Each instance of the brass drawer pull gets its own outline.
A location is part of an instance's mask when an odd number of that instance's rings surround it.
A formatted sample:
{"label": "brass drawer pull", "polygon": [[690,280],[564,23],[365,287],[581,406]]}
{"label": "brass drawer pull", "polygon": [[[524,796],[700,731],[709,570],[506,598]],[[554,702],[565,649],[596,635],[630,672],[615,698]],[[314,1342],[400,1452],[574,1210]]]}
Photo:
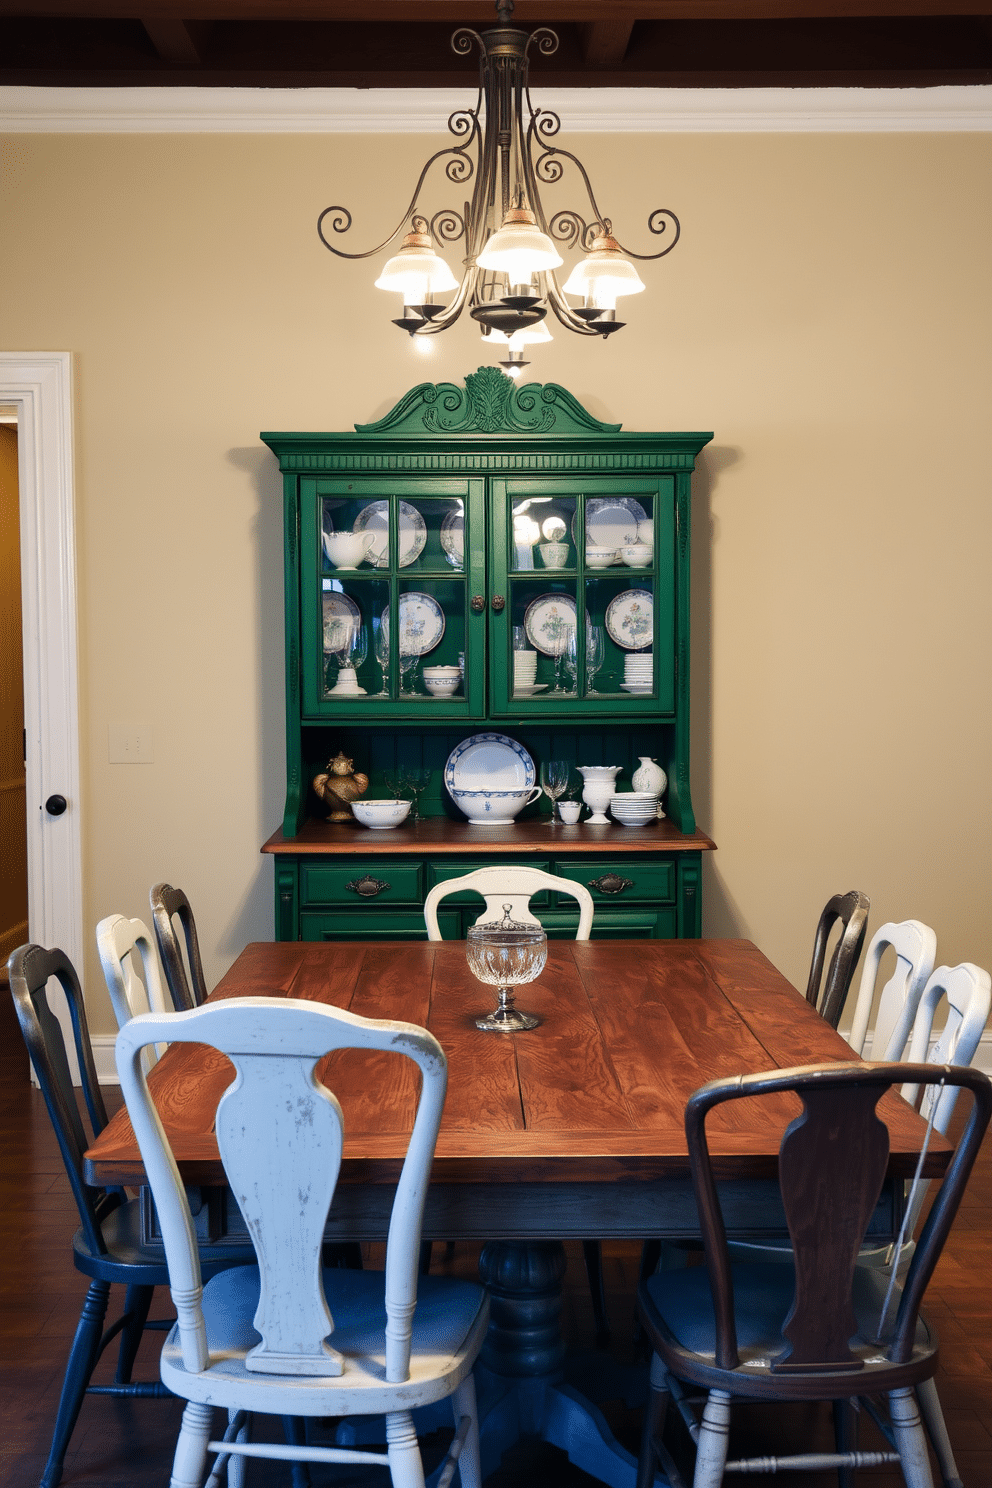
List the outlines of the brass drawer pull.
{"label": "brass drawer pull", "polygon": [[635,885],[633,881],[615,873],[608,873],[588,882],[587,886],[604,894],[616,895]]}
{"label": "brass drawer pull", "polygon": [[492,596],[491,605],[493,612],[497,613],[501,613],[505,607],[505,597],[499,594]]}
{"label": "brass drawer pull", "polygon": [[346,884],[346,889],[355,893],[362,897],[371,898],[392,887],[390,883],[367,874]]}
{"label": "brass drawer pull", "polygon": [[478,614],[484,612],[486,604],[485,595],[473,595],[470,602],[470,607],[473,613]]}

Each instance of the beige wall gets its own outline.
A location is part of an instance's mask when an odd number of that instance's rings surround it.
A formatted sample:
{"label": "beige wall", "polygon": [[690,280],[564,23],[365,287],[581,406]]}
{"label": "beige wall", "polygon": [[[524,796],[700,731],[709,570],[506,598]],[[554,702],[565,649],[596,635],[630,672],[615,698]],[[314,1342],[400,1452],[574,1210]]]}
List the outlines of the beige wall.
{"label": "beige wall", "polygon": [[[750,935],[793,981],[804,982],[814,921],[828,894],[856,886],[872,895],[872,924],[916,915],[937,928],[940,959],[990,964],[989,624],[990,162],[990,136],[745,136],[576,139],[620,234],[636,248],[649,205],[672,205],[684,222],[677,252],[644,272],[649,291],[632,305],[629,328],[607,345],[566,336],[534,355],[531,376],[561,382],[595,413],[636,429],[714,429],[701,463],[694,522],[694,782],[698,818],[720,844],[706,877],[705,932]],[[86,924],[112,911],[145,915],[148,884],[167,877],[192,895],[212,982],[248,939],[271,936],[271,864],[257,850],[280,817],[283,770],[281,484],[259,429],[337,429],[378,416],[418,380],[458,380],[486,359],[470,324],[457,326],[424,357],[389,324],[392,300],[371,288],[371,266],[337,264],[317,243],[313,221],[328,202],[355,206],[357,248],[384,236],[433,140],[374,137],[21,136],[11,141],[3,170],[4,348],[72,350],[75,367]],[[120,718],[152,723],[156,762],[138,767],[107,763],[107,722]],[[93,955],[85,971],[98,1030],[112,1027]]]}

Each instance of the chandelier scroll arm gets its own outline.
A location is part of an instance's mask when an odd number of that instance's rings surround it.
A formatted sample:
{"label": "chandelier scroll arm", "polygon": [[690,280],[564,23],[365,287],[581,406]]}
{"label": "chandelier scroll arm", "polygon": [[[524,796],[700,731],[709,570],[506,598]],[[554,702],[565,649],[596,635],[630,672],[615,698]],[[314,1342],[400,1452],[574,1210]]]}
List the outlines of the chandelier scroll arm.
{"label": "chandelier scroll arm", "polygon": [[[332,219],[331,227],[334,232],[343,233],[349,230],[353,220],[351,212],[343,206],[330,206],[322,211],[317,220],[317,231],[322,244],[336,256],[352,260],[366,259],[379,253],[399,236],[415,211],[425,179],[432,166],[440,159],[451,157],[446,172],[453,181],[470,180],[475,170],[475,164],[468,153],[467,146],[477,132],[477,120],[466,144],[447,147],[431,156],[424,165],[409,203],[395,228],[384,240],[374,247],[362,252],[349,252],[334,246],[324,234],[323,223],[330,213],[344,214]],[[456,175],[450,175],[451,167],[456,167]]]}
{"label": "chandelier scroll arm", "polygon": [[659,235],[667,230],[667,222],[662,219],[668,219],[674,224],[675,230],[674,237],[668,246],[656,253],[650,254],[637,253],[618,241],[619,248],[630,257],[643,261],[653,261],[665,256],[673,250],[679,240],[681,231],[680,221],[674,212],[666,208],[656,208],[651,213],[648,220],[649,232]]}

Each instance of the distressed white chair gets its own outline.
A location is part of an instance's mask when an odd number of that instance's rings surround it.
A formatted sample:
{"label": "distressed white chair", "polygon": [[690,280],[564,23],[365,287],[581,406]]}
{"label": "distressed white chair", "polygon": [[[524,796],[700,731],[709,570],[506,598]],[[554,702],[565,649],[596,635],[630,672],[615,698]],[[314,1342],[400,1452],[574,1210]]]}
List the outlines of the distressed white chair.
{"label": "distressed white chair", "polygon": [[866,953],[848,1042],[856,1053],[863,1055],[882,957],[889,947],[896,953],[896,966],[879,997],[872,1044],[873,1059],[902,1060],[908,1047],[921,996],[936,963],[936,934],[931,928],[916,919],[884,924],[873,935]]}
{"label": "distressed white chair", "polygon": [[[481,1286],[450,1278],[416,1275],[423,1210],[446,1089],[446,1059],[432,1034],[411,1024],[366,1019],[342,1010],[286,999],[248,998],[209,1004],[184,1013],[134,1017],[117,1035],[117,1062],[121,1084],[160,1220],[177,1322],[162,1351],[162,1381],[187,1403],[175,1458],[172,1488],[195,1488],[203,1482],[207,1452],[311,1462],[388,1463],[394,1488],[424,1488],[424,1475],[411,1409],[452,1397],[457,1430],[448,1456],[459,1464],[463,1488],[480,1488],[478,1421],[471,1370],[488,1324],[488,1301]],[[415,1062],[423,1078],[415,1120],[393,1203],[384,1272],[320,1269],[321,1240],[339,1174],[344,1131],[340,1105],[316,1078],[315,1065],[326,1052],[375,1048]],[[225,1172],[250,1229],[259,1264],[202,1285],[187,1200],[162,1126],[147,1088],[141,1050],[160,1040],[208,1044],[228,1055],[238,1074],[217,1105],[215,1132]],[[333,1446],[247,1442],[242,1411],[297,1417],[385,1416],[386,1454]],[[230,1423],[225,1440],[211,1440],[214,1407],[227,1409]]]}
{"label": "distressed white chair", "polygon": [[[118,1027],[123,1027],[132,1017],[150,1012],[164,1016],[173,1010],[165,985],[159,955],[147,926],[140,920],[114,914],[101,920],[95,929],[99,956]],[[161,1052],[150,1046],[146,1054],[146,1065],[150,1067]]]}
{"label": "distressed white chair", "polygon": [[548,873],[534,867],[512,864],[477,869],[457,878],[440,883],[430,890],[425,901],[424,912],[429,942],[442,940],[437,917],[437,906],[446,896],[472,889],[482,896],[486,907],[476,924],[491,918],[502,918],[503,906],[508,903],[512,918],[521,923],[540,923],[529,907],[530,899],[537,893],[546,889],[573,897],[579,904],[579,922],[575,939],[582,941],[590,939],[594,909],[592,896],[584,885]]}

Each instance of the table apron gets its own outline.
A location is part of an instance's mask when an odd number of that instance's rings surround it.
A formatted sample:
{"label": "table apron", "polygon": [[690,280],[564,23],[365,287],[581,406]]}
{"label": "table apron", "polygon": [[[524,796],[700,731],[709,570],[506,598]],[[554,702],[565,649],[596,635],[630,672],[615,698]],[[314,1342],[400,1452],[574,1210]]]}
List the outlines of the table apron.
{"label": "table apron", "polygon": [[[539,1184],[432,1184],[428,1192],[422,1233],[425,1240],[632,1239],[658,1238],[675,1240],[699,1237],[698,1217],[690,1179],[669,1178],[634,1184],[575,1183]],[[734,1238],[784,1238],[788,1235],[776,1181],[750,1179],[717,1183],[729,1237]],[[325,1232],[328,1241],[380,1241],[386,1238],[395,1189],[390,1185],[342,1184],[337,1188]],[[229,1190],[222,1188],[188,1189],[198,1242],[205,1248],[247,1237],[245,1223]],[[903,1183],[888,1179],[868,1227],[868,1238],[883,1244],[896,1236],[902,1213]],[[150,1189],[141,1189],[143,1236],[146,1244],[162,1243]]]}

